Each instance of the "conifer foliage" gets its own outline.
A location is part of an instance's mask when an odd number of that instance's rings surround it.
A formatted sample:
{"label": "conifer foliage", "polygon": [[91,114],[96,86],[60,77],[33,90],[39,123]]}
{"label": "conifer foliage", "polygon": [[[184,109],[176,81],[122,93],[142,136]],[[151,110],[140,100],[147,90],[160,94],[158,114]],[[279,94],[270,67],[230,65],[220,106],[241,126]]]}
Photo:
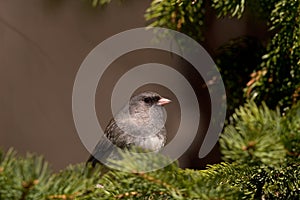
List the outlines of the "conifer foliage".
{"label": "conifer foliage", "polygon": [[[176,162],[162,169],[147,173],[139,170],[139,166],[134,164],[132,155],[127,152],[122,153],[123,160],[114,161],[115,166],[126,167],[125,171],[111,170],[100,177],[101,165],[92,170],[83,163],[69,167],[57,173],[53,173],[42,157],[30,154],[24,157],[19,157],[13,149],[1,154],[0,167],[0,199],[12,200],[51,199],[76,199],[80,200],[87,199],[298,199],[300,194],[300,122],[300,103],[295,106],[285,115],[281,116],[279,111],[270,110],[264,103],[260,108],[254,102],[250,102],[237,109],[229,124],[225,129],[220,141],[224,162],[209,166],[204,170],[180,169]],[[159,165],[163,162],[168,162],[167,158],[162,156],[156,157],[147,157],[147,154],[141,154],[145,162]]]}

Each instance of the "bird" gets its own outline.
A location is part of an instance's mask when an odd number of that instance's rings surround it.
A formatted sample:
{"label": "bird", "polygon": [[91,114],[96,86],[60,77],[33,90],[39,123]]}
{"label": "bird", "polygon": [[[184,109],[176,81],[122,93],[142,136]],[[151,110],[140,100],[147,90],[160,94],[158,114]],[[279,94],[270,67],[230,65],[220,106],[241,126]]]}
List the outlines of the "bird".
{"label": "bird", "polygon": [[158,152],[165,146],[167,138],[167,132],[165,126],[166,113],[163,106],[170,103],[172,101],[163,97],[157,93],[152,91],[146,91],[131,97],[127,105],[117,113],[107,126],[104,133],[95,147],[94,150],[88,159],[86,164],[92,163],[91,164],[94,168],[96,164],[104,164],[108,158],[117,159],[116,148],[117,147],[123,150],[135,147],[141,148],[143,150],[154,152]]}

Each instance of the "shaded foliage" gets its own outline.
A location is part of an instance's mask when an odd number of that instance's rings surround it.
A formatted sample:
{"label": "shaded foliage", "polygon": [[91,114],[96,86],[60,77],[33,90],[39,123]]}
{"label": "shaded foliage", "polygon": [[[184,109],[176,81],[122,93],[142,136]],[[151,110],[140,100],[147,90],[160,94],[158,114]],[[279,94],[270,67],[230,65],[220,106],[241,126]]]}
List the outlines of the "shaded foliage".
{"label": "shaded foliage", "polygon": [[300,103],[295,106],[284,117],[277,111],[271,110],[264,104],[260,108],[252,101],[237,109],[220,140],[222,154],[225,162],[209,166],[204,170],[180,169],[176,162],[156,171],[146,172],[140,170],[141,160],[152,165],[160,166],[164,162],[168,163],[168,159],[163,156],[152,156],[148,154],[138,154],[139,162],[134,161],[137,157],[128,152],[121,153],[123,159],[111,161],[122,170],[125,166],[126,171],[112,170],[100,176],[103,166],[98,166],[92,169],[84,164],[71,166],[57,173],[53,173],[46,162],[39,156],[29,154],[24,157],[20,157],[12,150],[8,151],[0,160],[0,198],[8,200],[41,199],[134,199],[298,199],[300,194],[300,156],[299,152],[300,146],[299,119]]}

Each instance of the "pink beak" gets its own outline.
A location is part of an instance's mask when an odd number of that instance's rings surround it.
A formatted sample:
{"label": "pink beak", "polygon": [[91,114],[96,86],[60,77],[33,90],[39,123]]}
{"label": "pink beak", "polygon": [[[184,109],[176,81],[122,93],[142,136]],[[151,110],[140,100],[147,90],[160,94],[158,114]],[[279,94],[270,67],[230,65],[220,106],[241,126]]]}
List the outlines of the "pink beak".
{"label": "pink beak", "polygon": [[161,98],[161,100],[160,98],[157,104],[158,105],[162,106],[166,104],[171,103],[171,100],[165,98]]}

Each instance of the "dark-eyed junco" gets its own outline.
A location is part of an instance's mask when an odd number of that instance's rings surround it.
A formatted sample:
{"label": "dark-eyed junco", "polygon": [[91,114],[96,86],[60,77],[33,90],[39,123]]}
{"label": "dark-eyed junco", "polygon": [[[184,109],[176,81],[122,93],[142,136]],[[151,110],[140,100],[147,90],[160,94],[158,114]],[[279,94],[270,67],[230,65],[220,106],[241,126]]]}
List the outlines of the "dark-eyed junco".
{"label": "dark-eyed junco", "polygon": [[130,147],[135,146],[144,150],[157,152],[164,146],[166,142],[165,115],[164,110],[162,106],[171,102],[169,99],[161,97],[160,95],[154,92],[148,91],[132,97],[131,98],[127,106],[118,113],[105,129],[104,134],[96,146],[92,154],[88,159],[87,163],[91,162],[94,167],[96,163],[103,162],[108,158],[112,156],[113,152],[117,147],[121,149],[130,149]]}

